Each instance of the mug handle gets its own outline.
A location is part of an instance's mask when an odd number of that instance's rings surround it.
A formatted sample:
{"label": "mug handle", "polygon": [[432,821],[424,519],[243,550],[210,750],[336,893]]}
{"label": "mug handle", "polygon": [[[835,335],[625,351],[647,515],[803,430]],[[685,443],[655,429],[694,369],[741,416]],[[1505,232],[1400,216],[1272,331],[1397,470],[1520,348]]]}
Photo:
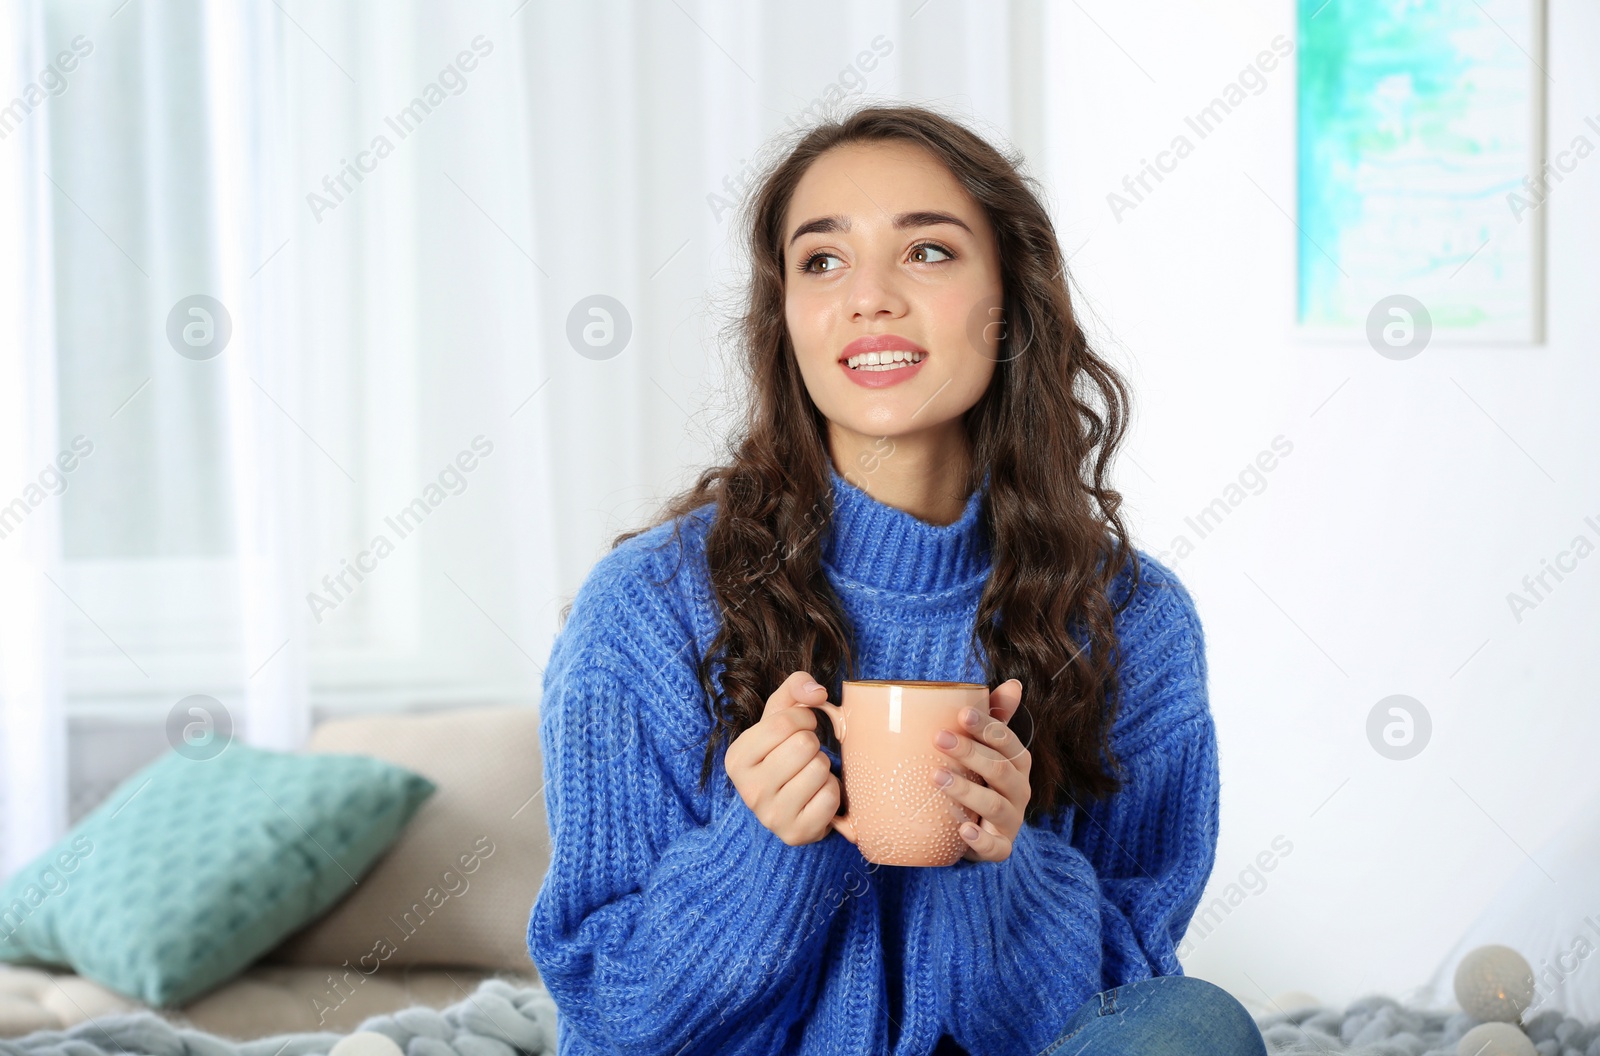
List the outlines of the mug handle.
{"label": "mug handle", "polygon": [[[819,704],[804,705],[811,708],[824,710],[832,722],[835,734],[842,747],[846,735],[844,712],[841,707],[830,702],[824,702]],[[831,820],[832,827],[853,845],[857,844],[855,821],[848,811],[845,815],[835,815]]]}

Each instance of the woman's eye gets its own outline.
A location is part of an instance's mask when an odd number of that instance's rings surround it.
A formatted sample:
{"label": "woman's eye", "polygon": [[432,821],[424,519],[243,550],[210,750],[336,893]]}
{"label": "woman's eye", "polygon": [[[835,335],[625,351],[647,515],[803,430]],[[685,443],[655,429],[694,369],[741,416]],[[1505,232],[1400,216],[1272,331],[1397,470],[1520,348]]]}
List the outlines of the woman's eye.
{"label": "woman's eye", "polygon": [[[925,254],[930,251],[944,255],[944,259],[954,259],[954,255],[944,248],[932,243],[922,243],[914,248],[912,254],[915,260],[919,254]],[[943,260],[935,260],[929,261],[924,257],[923,262],[937,263]]]}
{"label": "woman's eye", "polygon": [[840,259],[834,254],[823,252],[818,252],[808,256],[800,266],[799,270],[803,273],[825,273],[836,269],[830,268],[823,272],[817,272],[813,270],[812,266],[814,262],[823,259]]}

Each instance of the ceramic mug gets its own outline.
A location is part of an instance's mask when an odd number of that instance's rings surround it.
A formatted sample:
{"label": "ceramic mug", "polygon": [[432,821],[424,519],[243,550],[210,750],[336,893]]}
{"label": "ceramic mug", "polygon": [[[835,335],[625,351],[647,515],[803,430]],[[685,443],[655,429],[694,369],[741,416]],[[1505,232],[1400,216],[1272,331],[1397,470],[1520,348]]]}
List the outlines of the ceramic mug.
{"label": "ceramic mug", "polygon": [[857,845],[866,860],[879,864],[911,866],[947,866],[961,859],[968,845],[958,830],[963,822],[979,823],[981,818],[931,782],[932,773],[942,765],[958,775],[978,782],[978,775],[942,752],[932,743],[937,730],[961,731],[959,712],[968,705],[988,715],[989,688],[977,683],[906,680],[846,680],[842,689],[842,706],[826,703],[807,706],[826,711],[840,745],[841,779],[848,813],[832,818],[833,827]]}

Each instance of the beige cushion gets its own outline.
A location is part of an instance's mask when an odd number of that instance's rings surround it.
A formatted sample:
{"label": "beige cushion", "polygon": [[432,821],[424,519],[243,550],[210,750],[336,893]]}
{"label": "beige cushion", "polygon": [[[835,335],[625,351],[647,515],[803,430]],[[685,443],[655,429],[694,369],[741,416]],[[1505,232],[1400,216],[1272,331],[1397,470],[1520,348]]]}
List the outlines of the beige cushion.
{"label": "beige cushion", "polygon": [[0,1038],[20,1037],[37,1030],[63,1030],[99,1016],[149,1010],[176,1024],[243,1040],[296,1031],[350,1032],[369,1016],[391,1013],[418,1004],[440,1009],[470,997],[483,979],[496,974],[518,986],[536,985],[535,976],[484,972],[472,969],[408,968],[376,972],[369,978],[334,967],[297,967],[258,965],[181,1009],[152,1009],[80,976],[50,970],[0,965]]}
{"label": "beige cushion", "polygon": [[20,1037],[37,1030],[59,1030],[96,1016],[137,1010],[144,1007],[138,1002],[89,980],[53,969],[0,965],[0,1037]]}
{"label": "beige cushion", "polygon": [[258,965],[231,982],[178,1010],[158,1010],[169,1022],[245,1041],[293,1031],[351,1032],[370,1016],[391,1013],[417,1005],[441,1009],[468,999],[483,979],[495,974],[519,986],[536,985],[534,977],[458,968],[401,968],[376,972],[369,978],[339,969]]}
{"label": "beige cushion", "polygon": [[394,844],[348,896],[266,956],[265,961],[369,970],[415,965],[459,965],[537,975],[525,945],[528,917],[550,859],[535,708],[492,706],[415,715],[387,714],[327,721],[313,731],[306,750],[371,755],[421,773],[437,785]]}

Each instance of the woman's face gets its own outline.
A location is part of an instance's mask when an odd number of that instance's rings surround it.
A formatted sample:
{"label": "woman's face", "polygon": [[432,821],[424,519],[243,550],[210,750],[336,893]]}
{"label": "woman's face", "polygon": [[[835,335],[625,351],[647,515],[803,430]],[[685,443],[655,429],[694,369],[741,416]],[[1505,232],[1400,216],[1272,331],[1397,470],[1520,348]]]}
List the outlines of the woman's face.
{"label": "woman's face", "polygon": [[[1002,288],[997,245],[985,213],[933,154],[914,144],[891,142],[840,146],[819,157],[799,181],[784,218],[785,317],[803,379],[812,398],[831,425],[837,458],[841,439],[847,448],[884,436],[904,438],[916,433],[943,440],[960,434],[960,418],[984,394],[996,366]],[[896,365],[874,369],[862,358],[853,369],[846,358],[866,349],[879,349],[876,358]]]}

